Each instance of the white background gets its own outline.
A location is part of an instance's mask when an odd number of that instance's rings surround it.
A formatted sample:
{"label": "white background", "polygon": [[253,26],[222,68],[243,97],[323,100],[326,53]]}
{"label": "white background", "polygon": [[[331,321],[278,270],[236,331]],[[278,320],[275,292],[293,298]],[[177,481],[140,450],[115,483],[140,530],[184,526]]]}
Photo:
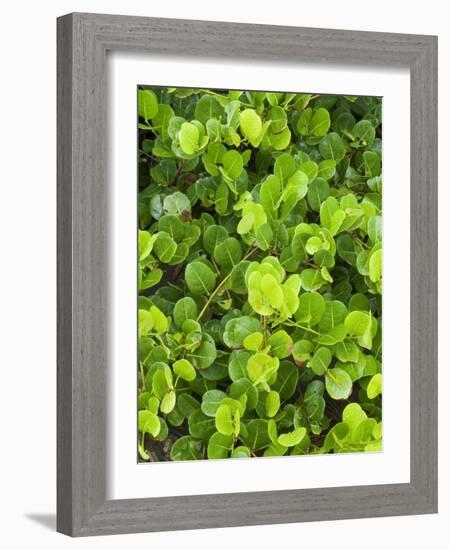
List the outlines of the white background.
{"label": "white background", "polygon": [[[72,540],[54,533],[55,485],[55,93],[55,16],[72,11],[82,11],[279,24],[415,33],[440,34],[440,98],[446,98],[449,93],[449,48],[444,3],[434,0],[423,3],[376,0],[363,6],[359,0],[342,2],[322,0],[316,5],[287,0],[279,4],[230,0],[224,2],[172,0],[166,3],[127,1],[60,1],[8,3],[2,10],[1,54],[1,157],[0,168],[1,302],[1,324],[0,367],[3,373],[0,402],[1,434],[0,474],[1,542],[9,548],[22,548],[25,544],[48,548],[119,548],[136,544],[157,548],[183,544],[184,549],[206,547],[227,548],[238,543],[263,549],[281,544],[322,547],[376,549],[400,544],[410,549],[420,549],[440,537],[446,540],[449,505],[447,458],[449,444],[444,430],[447,415],[442,398],[440,410],[440,513],[436,516],[390,518],[188,532],[136,535]],[[443,160],[449,145],[448,134],[444,132],[448,111],[447,101],[440,101],[440,156]],[[441,218],[440,279],[445,281],[447,263],[444,243],[448,237],[447,219]],[[440,203],[445,204],[449,197],[448,187],[443,180],[440,190]],[[448,369],[440,371],[440,388],[446,388],[449,381]],[[449,326],[441,315],[441,348]],[[446,311],[449,304],[447,294],[441,297],[440,311]]]}
{"label": "white background", "polygon": [[[409,97],[410,79],[409,70],[373,69],[302,64],[257,63],[245,61],[195,60],[116,53],[108,59],[109,90],[108,117],[110,141],[108,148],[110,187],[112,193],[109,241],[112,258],[109,268],[110,291],[109,302],[112,306],[111,341],[107,406],[108,410],[108,498],[123,498],[271,490],[368,484],[410,482],[409,426],[410,300],[409,274],[404,274],[402,267],[410,262],[408,232],[401,236],[401,248],[397,248],[396,227],[409,227],[410,164],[409,139],[410,107]],[[383,453],[371,453],[298,457],[279,457],[253,461],[190,461],[174,463],[136,464],[135,441],[136,379],[134,365],[137,352],[136,331],[137,293],[136,190],[128,181],[137,181],[135,111],[136,83],[172,85],[175,74],[177,85],[220,88],[267,89],[275,82],[277,89],[343,94],[369,94],[383,97],[383,214],[383,339],[382,354],[384,378],[383,399]],[[407,136],[398,142],[398,131]]]}

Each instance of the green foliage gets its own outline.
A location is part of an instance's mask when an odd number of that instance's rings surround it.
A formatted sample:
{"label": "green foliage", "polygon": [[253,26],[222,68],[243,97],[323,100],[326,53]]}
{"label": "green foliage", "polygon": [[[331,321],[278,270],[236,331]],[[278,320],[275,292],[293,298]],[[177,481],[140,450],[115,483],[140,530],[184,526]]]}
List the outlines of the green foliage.
{"label": "green foliage", "polygon": [[138,254],[138,323],[139,327],[138,396],[139,460],[196,460],[348,452],[373,452],[382,450],[382,396],[381,341],[382,290],[381,103],[380,98],[143,87],[138,92],[139,137]]}

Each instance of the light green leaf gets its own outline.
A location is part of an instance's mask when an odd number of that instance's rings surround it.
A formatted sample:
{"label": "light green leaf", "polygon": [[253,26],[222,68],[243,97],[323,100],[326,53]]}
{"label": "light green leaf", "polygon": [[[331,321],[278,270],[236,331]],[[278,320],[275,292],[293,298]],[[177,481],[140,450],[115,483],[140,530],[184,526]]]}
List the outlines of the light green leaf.
{"label": "light green leaf", "polygon": [[279,367],[279,359],[276,357],[271,357],[264,353],[259,352],[250,357],[247,364],[247,370],[249,378],[256,386],[260,385],[264,388],[268,387],[268,382]]}
{"label": "light green leaf", "polygon": [[224,343],[230,348],[237,348],[242,346],[245,338],[250,335],[256,332],[259,332],[261,328],[261,324],[257,318],[248,316],[242,316],[229,320],[226,324],[223,339]]}
{"label": "light green leaf", "polygon": [[353,136],[357,139],[361,140],[363,144],[369,147],[373,144],[375,137],[375,130],[370,121],[368,120],[362,120],[356,123],[351,132]]}
{"label": "light green leaf", "polygon": [[382,249],[377,249],[371,256],[369,262],[369,277],[371,281],[376,282],[380,280],[382,276]]}
{"label": "light green leaf", "polygon": [[271,132],[278,133],[283,131],[287,124],[287,116],[285,110],[281,107],[276,105],[271,108],[268,114],[268,117],[271,121]]}
{"label": "light green leaf", "polygon": [[250,450],[245,446],[237,446],[232,452],[231,458],[249,458],[250,456]]}
{"label": "light green leaf", "polygon": [[143,309],[138,309],[138,315],[139,337],[145,336],[149,334],[153,328],[154,322],[152,314],[148,311]]}
{"label": "light green leaf", "polygon": [[278,391],[272,390],[267,393],[265,400],[265,408],[267,416],[271,418],[275,416],[279,410],[280,406],[280,397]]}
{"label": "light green leaf", "polygon": [[201,410],[206,416],[210,417],[214,417],[216,413],[218,408],[223,400],[223,399],[227,397],[223,391],[219,390],[209,390],[204,393],[202,400],[201,406]]}
{"label": "light green leaf", "polygon": [[158,111],[158,103],[156,95],[153,91],[147,89],[143,90],[138,90],[138,109],[139,115],[147,121],[155,117]]}
{"label": "light green leaf", "polygon": [[151,235],[148,231],[139,231],[139,238],[138,242],[139,254],[139,261],[145,260],[151,252],[155,241],[157,237],[155,235]]}
{"label": "light green leaf", "polygon": [[261,280],[260,287],[261,291],[264,295],[267,301],[273,308],[279,308],[283,305],[284,297],[281,286],[273,275],[268,273],[263,275]]}
{"label": "light green leaf", "polygon": [[275,356],[281,359],[288,357],[291,353],[293,346],[293,341],[290,335],[285,331],[285,330],[281,329],[274,332],[268,339],[268,343],[271,347],[270,352]]}
{"label": "light green leaf", "polygon": [[176,403],[176,395],[175,391],[171,390],[172,391],[167,392],[162,399],[160,406],[160,409],[162,413],[168,414],[173,411],[174,408]]}
{"label": "light green leaf", "polygon": [[344,342],[339,342],[336,346],[335,351],[337,359],[345,363],[350,362],[357,362],[359,358],[359,349],[355,343],[350,341],[342,341]]}
{"label": "light green leaf", "polygon": [[162,311],[156,306],[152,305],[150,308],[149,312],[152,317],[153,321],[153,328],[157,333],[161,334],[167,331],[169,323],[168,324],[168,319]]}
{"label": "light green leaf", "polygon": [[233,179],[238,178],[242,172],[243,168],[243,160],[241,155],[235,150],[228,150],[223,156],[221,161],[223,165],[223,168],[228,176]]}
{"label": "light green leaf", "polygon": [[155,130],[159,135],[163,143],[169,139],[169,127],[170,121],[175,114],[173,110],[169,105],[163,104],[158,104],[158,109],[156,115],[152,117],[153,126]]}
{"label": "light green leaf", "polygon": [[260,332],[255,332],[245,337],[243,341],[243,346],[246,350],[255,351],[259,351],[263,343],[264,335]]}
{"label": "light green leaf", "polygon": [[338,367],[327,370],[325,376],[325,383],[328,394],[335,400],[347,399],[351,393],[352,389],[352,381],[349,375],[345,371]]}
{"label": "light green leaf", "polygon": [[322,276],[320,270],[310,269],[309,268],[302,271],[301,276],[303,288],[307,291],[314,291],[320,288],[326,281]]}
{"label": "light green leaf", "polygon": [[184,359],[180,359],[175,361],[173,365],[173,370],[175,374],[184,380],[189,381],[194,380],[196,376],[196,372],[193,366],[188,360]]}
{"label": "light green leaf", "polygon": [[256,146],[258,138],[261,133],[262,129],[262,122],[260,117],[255,110],[251,109],[246,109],[240,113],[240,128],[243,134],[253,146]]}
{"label": "light green leaf", "polygon": [[315,136],[320,137],[326,135],[330,127],[330,116],[328,110],[324,108],[320,107],[313,114],[310,124],[310,133]]}
{"label": "light green leaf", "polygon": [[376,333],[377,326],[372,314],[364,311],[352,311],[345,318],[344,324],[349,334],[355,336],[359,345],[367,349],[371,349],[372,345],[372,339]]}
{"label": "light green leaf", "polygon": [[336,161],[332,159],[327,159],[329,160],[323,160],[319,163],[318,168],[318,176],[326,181],[330,179],[334,176],[336,169]]}
{"label": "light green leaf", "polygon": [[196,319],[198,312],[197,303],[190,297],[186,296],[177,301],[174,308],[173,313],[173,318],[177,326],[181,328],[185,320],[190,319]]}
{"label": "light green leaf", "polygon": [[198,151],[199,147],[199,141],[200,137],[198,128],[193,124],[189,122],[184,122],[181,127],[178,136],[180,146],[184,153],[188,155],[193,155]]}
{"label": "light green leaf", "polygon": [[157,234],[157,238],[155,241],[153,246],[155,254],[157,255],[160,261],[164,263],[168,263],[173,257],[177,249],[177,245],[170,235],[162,231]]}
{"label": "light green leaf", "polygon": [[143,433],[148,433],[154,437],[157,437],[159,433],[161,428],[161,424],[159,419],[155,413],[148,410],[141,410],[138,414],[138,430]]}
{"label": "light green leaf", "polygon": [[367,387],[367,395],[369,399],[373,399],[382,393],[382,374],[378,373],[377,372],[370,380]]}
{"label": "light green leaf", "polygon": [[280,151],[286,149],[290,143],[291,139],[291,131],[287,126],[282,132],[278,133],[274,133],[270,134],[270,140],[271,144],[275,150]]}
{"label": "light green leaf", "polygon": [[201,442],[196,440],[190,436],[183,436],[176,440],[172,447],[170,452],[170,456],[173,461],[184,460],[198,460],[202,458],[202,451]]}
{"label": "light green leaf", "polygon": [[300,427],[291,432],[279,435],[278,440],[278,444],[288,447],[293,447],[301,442],[307,434],[307,430],[303,427]]}
{"label": "light green leaf", "polygon": [[278,179],[279,184],[281,190],[285,187],[289,178],[295,173],[296,169],[296,165],[295,161],[292,156],[288,153],[282,153],[276,160],[274,166],[274,174]]}
{"label": "light green leaf", "polygon": [[233,434],[234,430],[231,408],[225,404],[221,404],[218,408],[216,412],[215,419],[215,425],[217,430],[222,434],[229,436]]}
{"label": "light green leaf", "polygon": [[278,177],[274,175],[269,175],[263,182],[261,186],[260,193],[260,201],[266,212],[274,216],[277,210],[277,206],[281,193],[281,185],[280,181]]}
{"label": "light green leaf", "polygon": [[164,200],[163,206],[165,211],[170,215],[183,215],[186,213],[190,214],[191,210],[191,205],[190,201],[186,195],[181,192],[177,191],[172,194],[167,196]]}

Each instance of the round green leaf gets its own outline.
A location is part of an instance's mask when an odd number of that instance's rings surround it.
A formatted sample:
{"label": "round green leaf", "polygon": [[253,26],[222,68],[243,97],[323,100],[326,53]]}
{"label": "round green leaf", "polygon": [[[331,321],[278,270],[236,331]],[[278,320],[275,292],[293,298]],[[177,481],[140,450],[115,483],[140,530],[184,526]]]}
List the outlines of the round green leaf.
{"label": "round green leaf", "polygon": [[223,156],[221,161],[226,175],[233,179],[238,178],[242,172],[243,168],[243,160],[241,155],[235,150],[228,150]]}
{"label": "round green leaf", "polygon": [[190,436],[183,436],[175,441],[171,449],[170,453],[171,459],[175,461],[186,460],[198,460],[202,458],[202,447],[201,442],[196,440]]}
{"label": "round green leaf", "polygon": [[193,124],[189,122],[184,122],[181,127],[178,136],[180,146],[184,153],[188,155],[193,155],[198,151],[199,147],[199,131],[197,127]]}
{"label": "round green leaf", "polygon": [[367,395],[369,399],[373,399],[379,395],[382,391],[382,374],[378,373],[371,378],[371,379],[368,384],[367,389]]}
{"label": "round green leaf", "polygon": [[370,121],[368,120],[362,120],[355,124],[352,130],[352,134],[355,138],[360,140],[365,145],[369,147],[373,144],[375,137],[375,130]]}
{"label": "round green leaf", "polygon": [[293,341],[289,334],[285,330],[281,329],[273,333],[268,339],[268,343],[271,347],[270,352],[275,356],[281,359],[288,357],[291,353],[293,346]]}
{"label": "round green leaf", "polygon": [[232,436],[234,429],[231,408],[225,404],[221,404],[218,408],[216,412],[215,419],[215,423],[216,429],[222,434]]}
{"label": "round green leaf", "polygon": [[231,458],[249,458],[250,456],[250,451],[247,447],[243,446],[237,446],[232,452]]}
{"label": "round green leaf", "polygon": [[202,370],[206,369],[213,364],[217,356],[216,345],[211,341],[203,340],[200,345],[193,350],[187,353],[187,358],[192,364],[196,369]]}
{"label": "round green leaf", "polygon": [[176,403],[176,395],[175,391],[171,390],[170,391],[166,393],[162,399],[160,406],[160,409],[163,413],[167,414],[173,411],[174,408]]}
{"label": "round green leaf", "polygon": [[190,434],[194,437],[203,441],[208,441],[212,434],[215,433],[215,421],[214,417],[207,416],[199,409],[195,409],[190,415],[188,419],[188,425]]}
{"label": "round green leaf", "polygon": [[372,312],[358,311],[352,311],[345,317],[344,324],[349,334],[357,337],[357,341],[359,345],[367,349],[372,349],[372,338],[376,335],[377,324],[371,313]]}
{"label": "round green leaf", "polygon": [[229,435],[225,435],[216,431],[211,437],[208,444],[207,451],[207,455],[208,459],[222,459],[228,457],[233,445],[233,437]]}
{"label": "round green leaf", "polygon": [[203,242],[204,247],[207,252],[212,255],[214,253],[216,246],[225,240],[229,235],[228,231],[224,227],[216,225],[211,225],[207,227],[204,233]]}
{"label": "round green leaf", "polygon": [[300,427],[291,432],[279,435],[278,440],[278,444],[288,447],[293,447],[301,442],[306,435],[307,431],[305,427]]}
{"label": "round green leaf", "polygon": [[214,96],[210,95],[203,95],[196,104],[195,109],[194,115],[195,119],[200,121],[204,126],[210,119],[218,119],[224,115],[224,110],[222,106],[218,102]]}
{"label": "round green leaf", "polygon": [[260,332],[255,332],[245,337],[243,341],[243,345],[245,349],[252,351],[256,351],[260,349],[263,343],[264,337],[264,335]]}
{"label": "round green leaf", "polygon": [[224,392],[220,390],[208,390],[203,396],[201,406],[201,410],[205,415],[210,417],[214,417],[219,406],[220,406],[221,402],[226,396]]}
{"label": "round green leaf", "polygon": [[268,421],[261,419],[256,419],[249,421],[245,428],[246,433],[241,436],[242,439],[246,446],[253,450],[262,448],[270,443],[270,438],[268,432]]}
{"label": "round green leaf", "polygon": [[346,149],[344,143],[338,133],[333,132],[326,135],[320,143],[319,150],[321,154],[324,159],[329,159],[334,160],[337,162],[341,161],[345,157]]}
{"label": "round green leaf", "polygon": [[246,137],[251,144],[255,146],[260,135],[262,130],[262,122],[260,117],[255,110],[251,109],[246,109],[240,113],[240,128],[244,137]]}
{"label": "round green leaf", "polygon": [[267,393],[265,400],[265,409],[268,417],[272,418],[276,415],[279,410],[280,406],[280,397],[278,391],[272,390]]}
{"label": "round green leaf", "polygon": [[347,309],[345,305],[341,302],[337,300],[331,301],[325,301],[325,310],[323,315],[319,323],[319,327],[320,331],[324,332],[328,332],[333,329],[337,326],[343,323],[347,314]]}
{"label": "round green leaf", "polygon": [[321,347],[316,350],[312,358],[309,362],[309,366],[313,371],[317,375],[323,375],[326,371],[331,363],[332,355],[328,348]]}
{"label": "round green leaf", "polygon": [[262,224],[256,231],[256,243],[259,248],[264,251],[268,249],[273,239],[273,231],[270,226],[271,225],[266,224]]}
{"label": "round green leaf", "polygon": [[187,286],[192,294],[201,295],[209,295],[214,289],[216,285],[216,274],[210,268],[200,261],[195,261],[189,264],[188,264],[185,270],[185,279]]}
{"label": "round green leaf", "polygon": [[248,316],[243,316],[232,319],[227,322],[223,338],[224,343],[230,348],[237,348],[242,346],[245,338],[255,332],[259,332],[261,328],[260,322],[257,318]]}
{"label": "round green leaf", "polygon": [[299,306],[295,314],[295,318],[298,322],[306,324],[311,327],[319,323],[323,316],[326,308],[324,298],[319,294],[315,292],[308,292],[300,295]]}
{"label": "round green leaf", "polygon": [[196,302],[192,298],[187,296],[182,298],[176,302],[173,312],[173,317],[174,321],[178,327],[182,328],[184,321],[188,319],[197,319],[198,310]]}
{"label": "round green leaf", "polygon": [[166,212],[170,215],[183,215],[191,212],[191,204],[187,196],[181,192],[177,191],[172,194],[165,197],[163,205]]}
{"label": "round green leaf", "polygon": [[215,247],[214,254],[215,259],[219,266],[223,268],[230,268],[238,264],[242,257],[242,248],[239,241],[233,237],[229,237]]}
{"label": "round green leaf", "polygon": [[141,410],[138,414],[138,428],[140,432],[144,433],[148,433],[154,437],[155,437],[160,433],[161,425],[160,420],[155,413],[148,410]]}
{"label": "round green leaf", "polygon": [[271,387],[278,392],[282,399],[290,399],[294,394],[297,388],[299,376],[298,369],[295,364],[290,361],[281,361],[277,373],[276,379]]}
{"label": "round green leaf", "polygon": [[330,127],[330,116],[328,110],[320,106],[313,114],[310,124],[310,133],[315,136],[321,137],[326,135]]}
{"label": "round green leaf", "polygon": [[377,249],[371,256],[369,262],[369,277],[371,281],[376,282],[380,280],[382,275],[382,249]]}
{"label": "round green leaf", "polygon": [[352,389],[352,381],[348,373],[338,367],[327,370],[325,376],[325,381],[326,389],[328,393],[333,399],[338,400],[343,399],[347,399],[351,393]]}
{"label": "round green leaf", "polygon": [[177,249],[177,245],[175,241],[167,233],[163,232],[159,232],[157,235],[157,239],[154,243],[154,250],[160,261],[164,263],[168,263],[173,257]]}
{"label": "round green leaf", "polygon": [[190,362],[185,359],[178,359],[173,365],[173,370],[175,374],[184,380],[189,381],[194,380],[196,376],[196,372],[194,368]]}
{"label": "round green leaf", "polygon": [[245,377],[241,377],[230,385],[229,392],[230,396],[234,399],[240,399],[242,395],[246,395],[247,400],[246,405],[246,410],[250,411],[254,409],[258,403],[259,393],[256,387],[251,383],[249,379]]}
{"label": "round green leaf", "polygon": [[146,90],[138,90],[138,108],[139,116],[147,121],[155,117],[158,111],[158,103],[156,95],[152,90],[144,89]]}

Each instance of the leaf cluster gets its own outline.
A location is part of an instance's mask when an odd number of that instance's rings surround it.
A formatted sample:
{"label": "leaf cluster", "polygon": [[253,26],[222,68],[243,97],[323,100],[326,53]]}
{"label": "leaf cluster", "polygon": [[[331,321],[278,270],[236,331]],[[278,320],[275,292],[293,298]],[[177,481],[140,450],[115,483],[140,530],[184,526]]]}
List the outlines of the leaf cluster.
{"label": "leaf cluster", "polygon": [[366,97],[141,87],[138,92],[139,127],[138,268],[139,300],[138,423],[140,460],[194,460],[382,450],[381,411],[382,373],[381,365],[382,259],[381,98]]}

